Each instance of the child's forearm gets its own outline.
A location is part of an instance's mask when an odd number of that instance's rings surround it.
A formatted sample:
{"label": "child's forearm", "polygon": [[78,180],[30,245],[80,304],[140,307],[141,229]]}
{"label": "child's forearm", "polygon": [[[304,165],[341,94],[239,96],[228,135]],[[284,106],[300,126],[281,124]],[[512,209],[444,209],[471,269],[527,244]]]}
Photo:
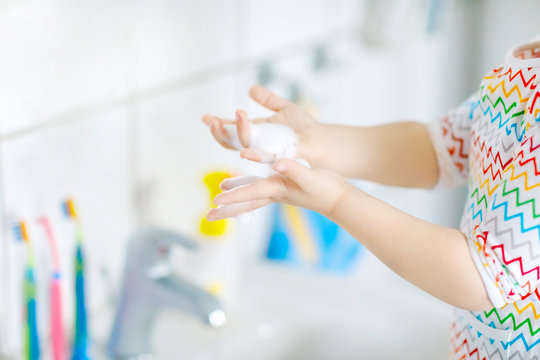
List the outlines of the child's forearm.
{"label": "child's forearm", "polygon": [[480,276],[475,267],[467,246],[465,235],[457,230],[432,224],[407,214],[376,198],[369,195],[350,185],[343,194],[330,215],[333,220],[345,229],[398,275],[432,295],[454,306],[470,310],[485,310],[493,307],[488,298]]}
{"label": "child's forearm", "polygon": [[318,143],[322,144],[322,151],[318,152],[317,158],[312,160],[312,165],[333,169],[346,177],[363,179],[387,185],[409,187],[430,188],[434,186],[438,178],[437,160],[425,125],[419,122],[405,121],[369,127],[360,127],[337,125],[322,125],[318,130]]}

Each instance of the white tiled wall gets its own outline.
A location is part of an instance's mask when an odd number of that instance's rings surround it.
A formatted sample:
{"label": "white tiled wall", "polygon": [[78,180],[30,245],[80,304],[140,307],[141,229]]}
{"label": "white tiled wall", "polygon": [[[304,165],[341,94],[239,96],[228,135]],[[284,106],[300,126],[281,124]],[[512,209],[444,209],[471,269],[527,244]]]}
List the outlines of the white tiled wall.
{"label": "white tiled wall", "polygon": [[[286,96],[292,82],[302,88],[305,101],[318,104],[321,121],[366,125],[406,118],[428,119],[453,104],[463,91],[455,79],[459,69],[446,72],[444,65],[448,55],[462,50],[458,42],[451,42],[452,23],[443,32],[429,36],[411,35],[411,42],[396,49],[361,46],[357,29],[366,1],[360,0],[273,1],[269,0],[137,1],[114,1],[12,0],[0,2],[0,198],[5,226],[22,217],[29,221],[32,237],[39,243],[38,267],[51,266],[43,235],[34,220],[40,214],[50,215],[62,249],[62,264],[65,274],[66,323],[71,323],[73,300],[71,295],[73,242],[70,224],[60,216],[59,203],[66,196],[74,196],[82,216],[87,251],[89,304],[92,315],[108,305],[118,285],[127,238],[141,224],[165,226],[197,237],[198,225],[208,206],[208,195],[201,181],[205,172],[218,169],[257,172],[266,171],[238,160],[234,153],[222,150],[212,139],[199,119],[204,112],[231,117],[238,106],[255,116],[269,113],[257,106],[247,96],[247,88],[257,81],[258,64],[265,59],[273,66],[277,80],[271,86]],[[454,194],[392,189],[361,183],[365,189],[417,216],[448,225],[457,225],[460,203]],[[6,270],[5,260],[17,251],[11,232],[4,228],[0,236],[0,330],[7,309],[18,309],[18,304],[6,304],[4,293],[18,289],[6,287],[6,278],[14,275]],[[232,249],[254,254],[264,245],[266,218],[263,210],[248,229],[234,232],[236,241]],[[304,46],[324,40],[331,60],[328,68],[316,73],[312,70],[313,56]],[[210,268],[216,254],[209,260],[177,257],[182,272],[198,261],[200,271]],[[440,209],[439,202],[454,199],[453,205]],[[0,332],[0,353],[7,338]],[[19,336],[11,331],[15,346],[20,345]],[[334,36],[345,33],[354,34],[346,39]],[[230,249],[221,254],[231,255]]]}
{"label": "white tiled wall", "polygon": [[[9,304],[7,292],[8,275],[7,270],[7,243],[3,229],[3,220],[0,224],[0,291],[3,296],[0,296],[0,320],[3,322],[8,322],[9,312],[8,308]],[[7,352],[9,343],[8,336],[9,331],[5,326],[0,329],[0,348],[3,352]],[[3,204],[2,195],[0,191],[0,204]],[[0,214],[4,215],[3,208],[0,207]],[[0,174],[0,185],[1,187],[3,177]]]}
{"label": "white tiled wall", "polygon": [[[508,2],[501,0],[493,0],[491,6],[485,8],[485,15],[481,20],[481,25],[480,51],[483,55],[480,60],[478,70],[480,76],[503,62],[508,49],[514,45],[526,42],[535,37],[540,36],[540,25],[538,21],[538,17],[540,13],[540,3],[536,1],[518,0],[519,1]],[[513,19],[519,19],[519,23]]]}
{"label": "white tiled wall", "polygon": [[267,53],[272,48],[283,48],[300,43],[302,41],[312,40],[326,36],[330,32],[344,27],[343,15],[346,10],[347,1],[315,0],[303,0],[295,1],[293,6],[289,0],[248,0],[240,20],[249,31],[245,31],[242,39],[245,43],[242,51],[250,55],[258,55]]}
{"label": "white tiled wall", "polygon": [[231,61],[239,56],[238,51],[238,39],[237,35],[242,29],[238,10],[241,4],[241,0],[218,1],[214,0],[188,1],[162,0],[149,2],[143,0],[129,3],[129,12],[134,21],[136,51],[135,60],[137,75],[137,88],[142,90],[173,81],[185,76]]}
{"label": "white tiled wall", "polygon": [[0,75],[2,82],[0,89],[1,106],[0,115],[3,119],[1,133],[5,134],[41,123],[47,120],[69,117],[71,112],[118,99],[126,95],[128,91],[129,63],[133,55],[133,30],[125,24],[126,1],[81,1],[75,2],[55,0],[46,1],[11,1],[4,4],[0,11],[0,42],[1,46]]}

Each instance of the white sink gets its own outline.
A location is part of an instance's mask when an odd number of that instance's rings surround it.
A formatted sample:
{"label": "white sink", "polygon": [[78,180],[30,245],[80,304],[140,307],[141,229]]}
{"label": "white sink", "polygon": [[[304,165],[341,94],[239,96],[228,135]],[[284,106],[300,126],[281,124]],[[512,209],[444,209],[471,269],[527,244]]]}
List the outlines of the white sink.
{"label": "white sink", "polygon": [[450,312],[450,307],[424,293],[397,277],[374,258],[363,261],[360,269],[350,276],[335,275],[297,269],[281,265],[255,264],[246,268],[242,277],[234,305],[231,309],[227,309],[227,323],[222,329],[216,330],[203,325],[194,317],[172,311],[164,311],[156,323],[151,341],[154,348],[154,358],[161,360],[181,359],[198,360],[257,360],[398,359],[428,360],[445,358],[447,354]]}

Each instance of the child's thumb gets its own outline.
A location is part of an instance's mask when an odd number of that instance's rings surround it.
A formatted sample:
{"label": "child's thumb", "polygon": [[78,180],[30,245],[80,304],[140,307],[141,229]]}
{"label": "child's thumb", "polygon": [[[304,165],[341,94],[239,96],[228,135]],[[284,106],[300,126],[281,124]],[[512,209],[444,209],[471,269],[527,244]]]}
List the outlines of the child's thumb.
{"label": "child's thumb", "polygon": [[312,180],[314,175],[312,170],[308,167],[301,164],[297,161],[292,159],[283,159],[276,161],[273,167],[274,170],[288,177],[294,182],[300,186],[307,184],[311,180]]}

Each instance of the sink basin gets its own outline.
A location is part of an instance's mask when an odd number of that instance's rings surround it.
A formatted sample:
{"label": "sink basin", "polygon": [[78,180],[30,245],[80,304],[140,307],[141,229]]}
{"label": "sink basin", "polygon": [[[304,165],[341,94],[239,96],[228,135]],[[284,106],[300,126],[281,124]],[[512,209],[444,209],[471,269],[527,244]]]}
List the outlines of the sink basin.
{"label": "sink basin", "polygon": [[339,359],[426,359],[445,358],[447,354],[450,317],[450,307],[417,289],[394,274],[374,258],[364,259],[358,271],[350,275],[335,275],[272,264],[252,264],[244,270],[234,305],[227,310],[228,322],[222,329],[216,330],[205,326],[191,316],[172,311],[164,311],[156,322],[151,341],[154,348],[154,359],[165,360],[183,358],[194,360],[290,360],[305,359],[316,360]]}

